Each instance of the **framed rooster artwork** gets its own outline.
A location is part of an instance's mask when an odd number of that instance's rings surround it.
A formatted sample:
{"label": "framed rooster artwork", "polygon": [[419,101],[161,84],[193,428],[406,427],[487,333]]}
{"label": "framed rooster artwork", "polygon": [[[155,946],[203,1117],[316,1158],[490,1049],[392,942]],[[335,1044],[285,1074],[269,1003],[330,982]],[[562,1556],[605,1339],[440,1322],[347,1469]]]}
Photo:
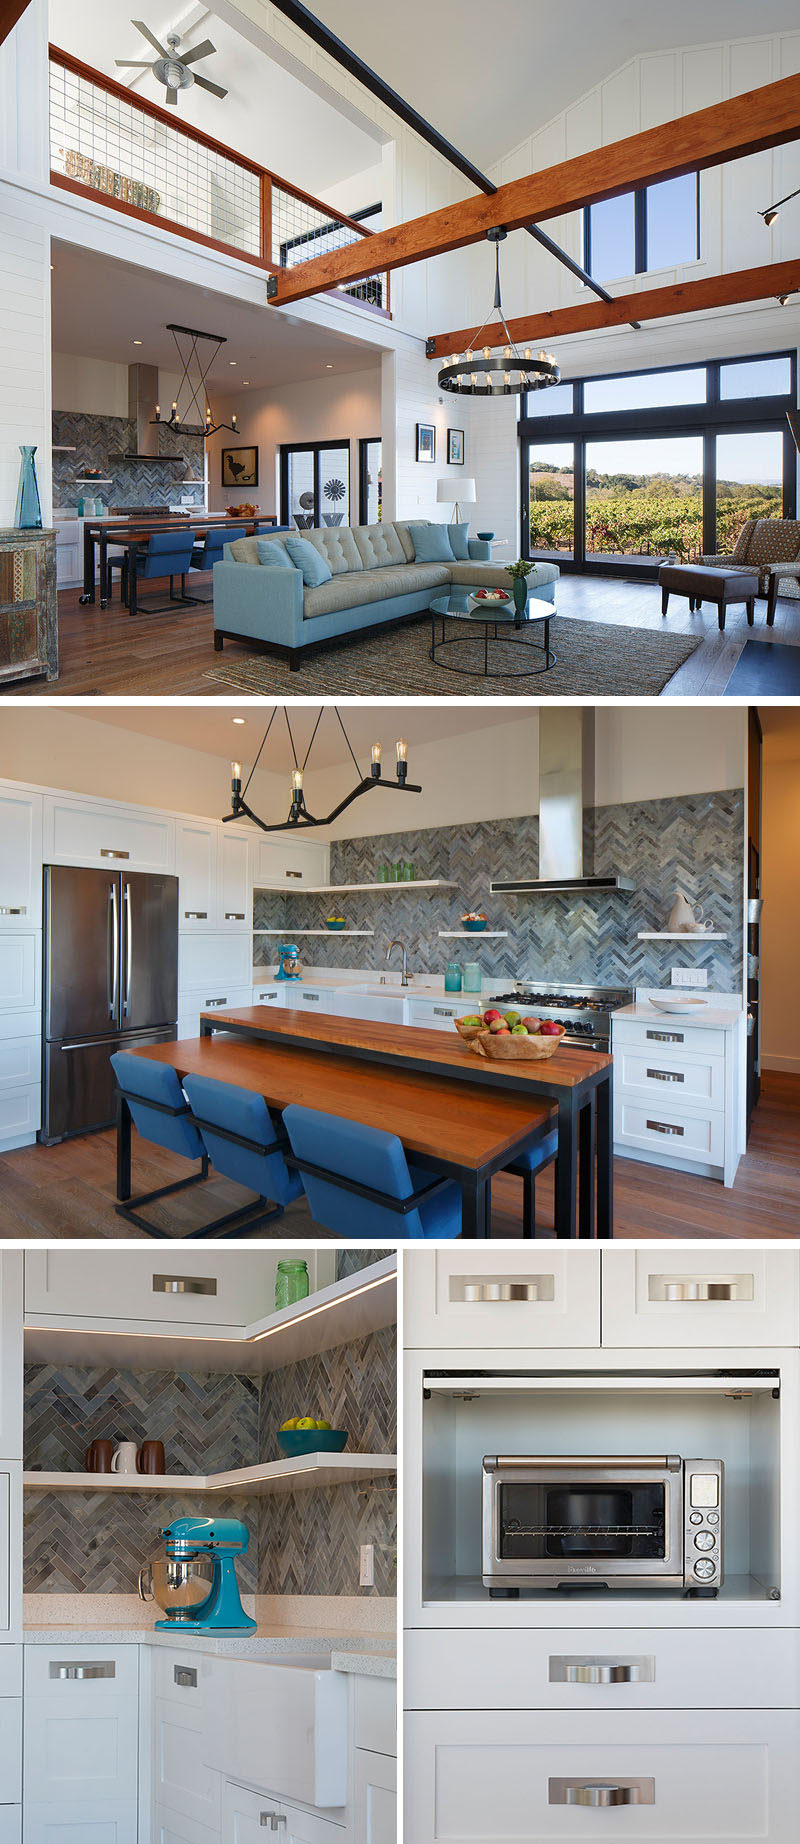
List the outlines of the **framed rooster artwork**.
{"label": "framed rooster artwork", "polygon": [[259,452],[257,447],[223,448],[221,452],[221,485],[226,488],[257,487],[259,483],[258,472]]}

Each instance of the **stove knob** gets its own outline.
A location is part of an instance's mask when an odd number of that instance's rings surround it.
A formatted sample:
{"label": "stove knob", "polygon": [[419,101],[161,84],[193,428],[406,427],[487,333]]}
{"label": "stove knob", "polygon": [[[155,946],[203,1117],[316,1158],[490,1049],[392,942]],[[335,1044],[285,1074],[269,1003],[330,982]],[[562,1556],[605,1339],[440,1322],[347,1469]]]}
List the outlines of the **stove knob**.
{"label": "stove knob", "polygon": [[689,1522],[693,1525],[700,1525],[703,1520],[703,1514],[697,1510],[690,1513]]}
{"label": "stove knob", "polygon": [[707,1580],[715,1575],[715,1564],[709,1559],[699,1559],[694,1566],[694,1572],[698,1579]]}
{"label": "stove knob", "polygon": [[694,1538],[694,1544],[696,1548],[701,1551],[707,1551],[714,1548],[715,1540],[713,1533],[709,1530],[700,1530]]}

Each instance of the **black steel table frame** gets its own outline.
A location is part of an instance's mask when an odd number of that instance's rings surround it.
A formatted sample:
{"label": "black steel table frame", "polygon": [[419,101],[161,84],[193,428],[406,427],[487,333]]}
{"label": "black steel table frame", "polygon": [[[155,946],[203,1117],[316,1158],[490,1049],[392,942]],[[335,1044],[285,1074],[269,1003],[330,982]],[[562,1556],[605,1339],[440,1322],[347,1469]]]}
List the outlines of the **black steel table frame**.
{"label": "black steel table frame", "polygon": [[[94,604],[96,600],[95,565],[95,551],[99,546],[99,596],[101,608],[106,609],[109,597],[107,556],[109,544],[127,548],[132,542],[146,543],[151,532],[145,515],[139,523],[143,528],[138,538],[126,536],[123,529],[115,532],[114,526],[88,520],[84,522],[83,543],[83,592],[80,598],[81,605]],[[168,529],[191,531],[208,529],[209,519],[200,514],[195,521],[188,519],[179,526],[171,526],[167,520],[152,522],[152,530],[156,532]],[[275,522],[273,517],[266,515],[243,521],[257,530],[262,526],[272,527]],[[119,520],[119,528],[136,528],[136,519]],[[221,520],[211,520],[215,529],[223,528]]]}
{"label": "black steel table frame", "polygon": [[[463,1080],[473,1084],[548,1099],[557,1107],[558,1144],[555,1165],[555,1228],[558,1239],[590,1238],[609,1239],[613,1236],[613,1063],[566,1088],[547,1087],[546,1064],[541,1075],[514,1076],[512,1065],[490,1064],[491,1074],[475,1059],[476,1068],[383,1052],[364,1046],[345,1045],[263,1027],[247,1026],[201,1016],[200,1037],[210,1037],[218,1030],[245,1040],[314,1050],[321,1053],[380,1063],[384,1067]],[[505,1168],[515,1155],[506,1151],[499,1162],[479,1171],[448,1167],[444,1160],[428,1161],[429,1169],[451,1170],[462,1184],[462,1234],[483,1238],[489,1235],[488,1190],[493,1172]],[[415,1152],[414,1162],[426,1167],[425,1159]],[[578,1210],[578,1181],[580,1176],[580,1214]]]}
{"label": "black steel table frame", "polygon": [[[535,618],[544,629],[544,647],[532,646],[531,651],[544,655],[544,663],[519,671],[489,670],[489,654],[490,628],[494,627],[493,640],[499,644],[520,645],[519,634],[533,626],[532,620],[502,623],[511,631],[498,635],[498,622],[490,616],[445,614],[431,612],[431,645],[428,658],[442,669],[464,676],[491,678],[523,678],[543,675],[557,663],[557,657],[550,647],[550,621],[555,618],[555,608],[551,614]],[[461,646],[471,638],[466,631],[447,639],[446,624],[448,619],[467,621],[484,630],[484,669],[482,675],[476,673],[474,668],[451,665],[441,658],[442,648]],[[436,642],[436,620],[441,621],[441,638]]]}

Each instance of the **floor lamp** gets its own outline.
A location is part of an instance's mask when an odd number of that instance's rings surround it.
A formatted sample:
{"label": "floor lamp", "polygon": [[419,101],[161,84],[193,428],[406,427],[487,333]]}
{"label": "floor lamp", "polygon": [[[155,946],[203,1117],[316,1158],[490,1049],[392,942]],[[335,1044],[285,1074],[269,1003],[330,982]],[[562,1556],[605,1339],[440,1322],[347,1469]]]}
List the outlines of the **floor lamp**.
{"label": "floor lamp", "polygon": [[451,476],[437,480],[437,503],[450,503],[454,505],[454,523],[460,522],[460,506],[476,503],[476,487],[474,479]]}

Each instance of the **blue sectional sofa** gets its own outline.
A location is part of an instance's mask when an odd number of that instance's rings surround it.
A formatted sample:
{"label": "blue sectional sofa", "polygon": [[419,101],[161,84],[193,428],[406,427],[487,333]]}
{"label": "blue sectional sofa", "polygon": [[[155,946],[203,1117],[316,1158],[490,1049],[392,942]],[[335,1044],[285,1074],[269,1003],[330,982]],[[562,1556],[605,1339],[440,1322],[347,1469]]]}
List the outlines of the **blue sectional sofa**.
{"label": "blue sectional sofa", "polygon": [[[287,538],[299,537],[310,542],[331,571],[330,579],[316,586],[305,586],[301,569],[260,562],[255,538],[245,537],[225,546],[223,560],[214,566],[214,648],[221,652],[225,639],[240,641],[252,649],[273,652],[287,659],[294,670],[313,652],[379,631],[383,627],[425,614],[434,595],[451,584],[511,587],[503,566],[492,563],[489,544],[456,537],[451,541],[468,554],[447,562],[420,562],[409,524],[388,521],[372,526],[344,527],[276,534],[272,542],[284,545]],[[529,582],[529,593],[554,604],[558,567],[539,563]]]}

